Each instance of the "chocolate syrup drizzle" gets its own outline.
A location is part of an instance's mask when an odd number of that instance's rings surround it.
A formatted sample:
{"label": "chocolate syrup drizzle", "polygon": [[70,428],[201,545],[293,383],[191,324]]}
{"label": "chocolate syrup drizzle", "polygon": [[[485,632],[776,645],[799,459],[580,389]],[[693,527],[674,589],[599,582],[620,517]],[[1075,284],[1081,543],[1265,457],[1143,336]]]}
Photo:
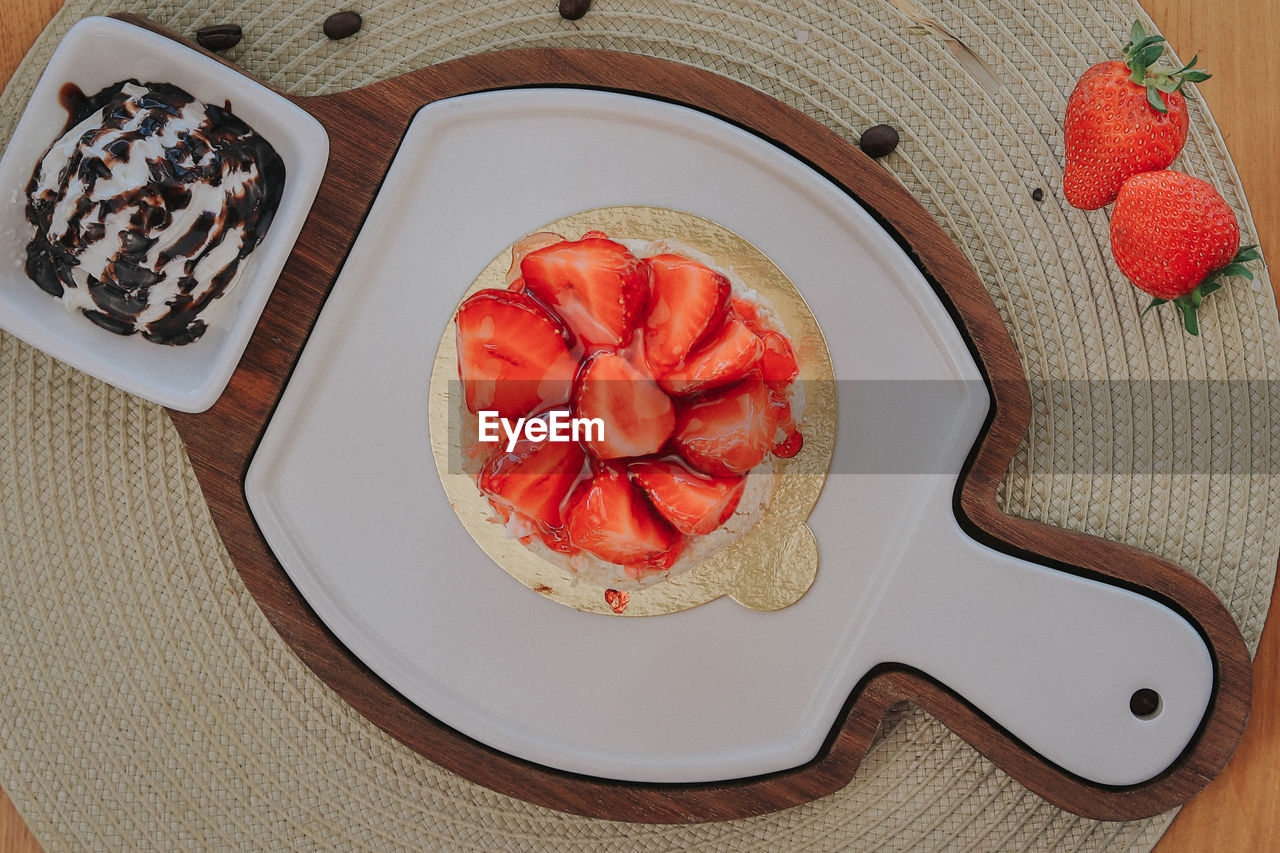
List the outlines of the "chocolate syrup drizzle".
{"label": "chocolate syrup drizzle", "polygon": [[[80,287],[72,273],[86,249],[102,240],[119,241],[100,277],[90,274],[86,285],[95,307],[81,309],[87,318],[103,328],[124,336],[138,331],[156,343],[185,344],[198,340],[208,324],[196,316],[233,283],[241,261],[252,252],[269,229],[279,203],[285,179],[284,162],[266,140],[225,107],[204,104],[204,121],[194,130],[180,131],[161,157],[149,159],[147,182],[96,201],[89,199],[96,182],[110,180],[115,166],[129,162],[135,141],[160,134],[195,98],[172,84],[124,80],[88,97],[72,83],[62,87],[59,100],[70,116],[58,139],[101,109],[103,122],[85,132],[58,177],[54,189],[40,193],[42,162],[37,164],[27,190],[26,217],[37,229],[27,248],[26,273],[46,292],[61,299],[67,289]],[[159,234],[192,202],[192,187],[200,183],[221,186],[225,176],[257,167],[257,179],[244,181],[241,190],[222,193],[222,210],[202,212],[181,237],[149,263],[147,257]],[[213,274],[211,287],[199,294],[194,273],[199,263],[239,227],[243,229],[241,248],[228,264]],[[180,269],[176,295],[167,300],[167,313],[138,329],[138,317],[149,305],[150,289],[174,273]],[[78,177],[85,187],[70,215],[66,232],[54,238],[51,227],[55,209],[66,195],[71,177]],[[109,215],[128,209],[128,228],[108,235],[103,223]],[[121,136],[106,147],[104,156],[88,153],[98,139],[115,132]],[[123,90],[128,83],[148,90],[132,99]],[[165,271],[176,258],[183,262]],[[123,130],[132,121],[137,128]]]}

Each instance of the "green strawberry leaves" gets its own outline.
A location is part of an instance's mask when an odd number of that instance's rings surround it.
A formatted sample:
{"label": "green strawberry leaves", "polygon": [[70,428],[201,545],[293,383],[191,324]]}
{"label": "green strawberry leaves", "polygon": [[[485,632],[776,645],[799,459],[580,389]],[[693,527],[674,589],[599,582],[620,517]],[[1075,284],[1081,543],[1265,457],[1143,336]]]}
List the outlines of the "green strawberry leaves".
{"label": "green strawberry leaves", "polygon": [[1184,329],[1191,335],[1198,336],[1198,311],[1202,304],[1204,298],[1222,287],[1226,278],[1237,277],[1252,281],[1254,274],[1245,264],[1262,259],[1257,245],[1250,245],[1240,249],[1228,265],[1212,273],[1193,290],[1172,300],[1153,298],[1139,316],[1145,316],[1152,308],[1172,301],[1182,312]]}
{"label": "green strawberry leaves", "polygon": [[1130,32],[1130,39],[1124,49],[1125,62],[1131,71],[1130,81],[1146,88],[1148,103],[1158,112],[1163,114],[1169,111],[1160,93],[1170,94],[1181,91],[1187,82],[1200,83],[1212,77],[1204,70],[1194,68],[1198,59],[1198,55],[1180,69],[1172,71],[1154,66],[1163,56],[1166,41],[1162,35],[1147,35],[1140,21],[1135,20]]}
{"label": "green strawberry leaves", "polygon": [[1167,113],[1167,107],[1160,96],[1158,88],[1150,85],[1147,85],[1147,99],[1149,104],[1158,112],[1163,113]]}

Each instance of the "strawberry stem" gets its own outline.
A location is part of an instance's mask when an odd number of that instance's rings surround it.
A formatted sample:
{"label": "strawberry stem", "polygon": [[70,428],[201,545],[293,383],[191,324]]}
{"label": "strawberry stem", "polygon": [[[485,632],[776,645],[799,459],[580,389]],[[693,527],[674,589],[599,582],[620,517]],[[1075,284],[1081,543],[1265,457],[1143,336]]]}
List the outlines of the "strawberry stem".
{"label": "strawberry stem", "polygon": [[1192,293],[1178,298],[1175,302],[1182,312],[1185,331],[1194,336],[1198,336],[1198,318],[1197,314],[1202,297],[1197,299],[1198,291],[1193,291]]}
{"label": "strawberry stem", "polygon": [[1198,55],[1180,69],[1172,70],[1155,66],[1164,54],[1166,39],[1161,35],[1147,35],[1140,21],[1135,20],[1130,32],[1130,38],[1124,49],[1124,59],[1131,72],[1130,81],[1146,88],[1148,101],[1155,111],[1167,113],[1167,107],[1161,93],[1170,94],[1181,91],[1187,82],[1202,82],[1211,76],[1207,71],[1194,68],[1198,59]]}
{"label": "strawberry stem", "polygon": [[1184,329],[1191,335],[1198,336],[1198,311],[1206,297],[1223,286],[1223,278],[1238,277],[1250,280],[1254,278],[1253,272],[1245,265],[1251,261],[1260,260],[1261,256],[1257,246],[1251,245],[1240,249],[1229,264],[1207,276],[1198,286],[1189,292],[1172,300],[1153,298],[1139,315],[1144,317],[1153,307],[1172,301],[1182,312]]}

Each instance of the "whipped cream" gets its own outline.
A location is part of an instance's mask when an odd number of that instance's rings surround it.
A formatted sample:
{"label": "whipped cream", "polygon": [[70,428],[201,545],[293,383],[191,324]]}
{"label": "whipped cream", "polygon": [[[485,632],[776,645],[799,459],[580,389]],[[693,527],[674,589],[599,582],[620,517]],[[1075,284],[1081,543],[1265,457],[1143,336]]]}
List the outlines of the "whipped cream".
{"label": "whipped cream", "polygon": [[244,259],[259,243],[274,217],[284,182],[284,164],[269,143],[226,108],[204,104],[176,86],[125,81],[86,99],[72,115],[70,126],[42,157],[28,186],[26,215],[37,231],[27,248],[26,272],[41,288],[105,329],[123,335],[138,333],[157,343],[184,344],[197,340],[208,326],[198,315],[235,286]]}

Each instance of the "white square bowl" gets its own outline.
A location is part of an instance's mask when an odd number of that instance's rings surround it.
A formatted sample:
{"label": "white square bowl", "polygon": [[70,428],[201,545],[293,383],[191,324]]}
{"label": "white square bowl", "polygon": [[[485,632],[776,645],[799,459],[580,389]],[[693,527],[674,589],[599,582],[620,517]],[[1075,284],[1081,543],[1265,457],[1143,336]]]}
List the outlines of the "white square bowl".
{"label": "white square bowl", "polygon": [[[285,98],[239,72],[170,39],[112,18],[88,17],[73,25],[56,49],[0,161],[0,271],[0,327],[73,367],[129,392],[182,412],[201,412],[212,406],[224,389],[240,359],[313,202],[328,161],[329,136],[317,120]],[[268,140],[285,162],[285,183],[277,212],[266,236],[245,260],[237,285],[200,315],[209,325],[201,339],[181,347],[148,342],[140,335],[120,336],[100,328],[39,288],[25,273],[26,246],[35,231],[25,217],[25,191],[38,160],[62,131],[68,116],[58,97],[63,85],[73,83],[88,95],[125,79],[175,84],[205,103],[221,105],[229,101],[233,112]]]}

